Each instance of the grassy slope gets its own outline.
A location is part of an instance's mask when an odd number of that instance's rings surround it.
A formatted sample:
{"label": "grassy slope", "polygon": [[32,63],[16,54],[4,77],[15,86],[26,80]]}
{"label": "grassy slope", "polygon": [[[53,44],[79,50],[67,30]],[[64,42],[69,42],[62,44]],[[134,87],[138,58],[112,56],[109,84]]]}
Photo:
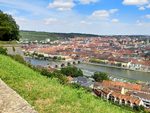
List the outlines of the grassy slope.
{"label": "grassy slope", "polygon": [[67,86],[64,86],[58,83],[56,79],[50,79],[40,75],[39,73],[35,72],[29,68],[5,56],[0,55],[0,78],[3,80],[11,87],[16,91],[32,105],[36,108],[35,109],[41,113],[129,113],[129,111],[127,111],[121,108],[99,99],[93,98],[95,97],[90,94],[88,94],[83,91],[85,90],[79,90],[73,89]]}

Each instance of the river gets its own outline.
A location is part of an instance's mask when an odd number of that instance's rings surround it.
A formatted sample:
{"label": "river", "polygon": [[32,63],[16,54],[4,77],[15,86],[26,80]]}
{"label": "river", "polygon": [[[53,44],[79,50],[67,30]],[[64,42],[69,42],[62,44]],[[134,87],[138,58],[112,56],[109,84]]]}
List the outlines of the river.
{"label": "river", "polygon": [[150,79],[150,73],[135,71],[121,69],[109,67],[105,67],[96,65],[86,64],[81,64],[77,65],[77,67],[83,70],[85,74],[90,75],[97,71],[107,72],[109,74],[114,77],[119,78],[124,78],[132,80],[135,80],[148,81],[149,83]]}
{"label": "river", "polygon": [[[77,64],[79,65],[75,65],[79,68],[83,70],[84,74],[84,75],[89,76],[93,75],[94,72],[99,71],[105,72],[114,77],[119,78],[123,78],[133,80],[148,81],[149,83],[150,79],[150,73],[135,71],[121,69],[109,67],[105,67],[96,65],[88,64]],[[26,58],[26,61],[30,62],[31,64],[36,66],[39,65],[46,67],[48,66],[47,64],[51,65],[52,66],[56,65],[54,64],[59,64],[60,62],[49,61],[41,60],[33,59],[29,58]]]}

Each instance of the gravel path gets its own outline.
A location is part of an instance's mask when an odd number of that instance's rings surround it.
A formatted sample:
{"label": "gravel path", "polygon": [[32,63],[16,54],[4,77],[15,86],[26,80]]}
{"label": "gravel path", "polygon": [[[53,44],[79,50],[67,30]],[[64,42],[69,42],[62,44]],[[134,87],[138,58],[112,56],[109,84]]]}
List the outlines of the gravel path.
{"label": "gravel path", "polygon": [[37,113],[27,102],[26,100],[25,100],[20,96],[13,90],[9,87],[0,79],[0,113]]}

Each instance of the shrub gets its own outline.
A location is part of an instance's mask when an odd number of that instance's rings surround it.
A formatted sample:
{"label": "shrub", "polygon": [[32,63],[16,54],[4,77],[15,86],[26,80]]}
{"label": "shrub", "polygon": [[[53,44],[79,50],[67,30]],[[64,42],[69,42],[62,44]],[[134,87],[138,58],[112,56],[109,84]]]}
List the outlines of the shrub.
{"label": "shrub", "polygon": [[146,111],[145,111],[143,106],[134,106],[133,109],[135,111],[143,113],[146,113]]}
{"label": "shrub", "polygon": [[109,80],[109,78],[107,74],[108,73],[100,72],[95,72],[93,76],[92,76],[96,82],[102,82],[104,80]]}
{"label": "shrub", "polygon": [[41,74],[48,77],[52,77],[51,71],[50,73],[47,69],[44,68],[41,68],[40,70]]}
{"label": "shrub", "polygon": [[91,58],[93,59],[88,60],[93,63],[98,63],[105,64],[105,62],[99,59]]}
{"label": "shrub", "polygon": [[9,56],[20,63],[27,65],[27,64],[23,57],[22,56],[17,54],[18,55],[9,55]]}
{"label": "shrub", "polygon": [[7,49],[2,47],[0,47],[0,54],[7,55]]}
{"label": "shrub", "polygon": [[68,82],[68,80],[66,76],[61,73],[61,71],[57,70],[52,73],[52,77],[58,78],[60,83],[63,84],[67,84]]}
{"label": "shrub", "polygon": [[70,84],[71,87],[76,89],[80,89],[81,87],[81,85],[76,83],[74,83]]}
{"label": "shrub", "polygon": [[67,76],[75,77],[82,76],[83,76],[83,74],[82,70],[77,68],[78,67],[71,66],[69,66],[61,69],[61,73]]}

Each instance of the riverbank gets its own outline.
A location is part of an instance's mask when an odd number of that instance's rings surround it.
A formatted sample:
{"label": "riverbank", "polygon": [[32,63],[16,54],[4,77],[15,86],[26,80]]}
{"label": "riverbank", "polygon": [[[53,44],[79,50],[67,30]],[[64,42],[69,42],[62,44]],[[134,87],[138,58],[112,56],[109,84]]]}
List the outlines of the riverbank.
{"label": "riverbank", "polygon": [[85,64],[86,64],[99,66],[108,67],[120,69],[128,70],[133,71],[137,71],[141,72],[150,73],[150,71],[138,70],[131,69],[129,68],[121,67],[110,65],[97,63],[85,62],[82,63]]}
{"label": "riverbank", "polygon": [[[81,64],[77,64],[76,66],[81,69],[85,71],[86,71],[86,75],[89,75],[90,76],[95,72],[99,71],[108,73],[109,75],[113,75],[113,77],[118,78],[120,78],[138,81],[140,80],[146,82],[150,81],[150,78],[149,73],[137,71],[131,71],[127,69],[123,69],[117,68],[111,67],[113,68],[106,66],[108,67],[104,66],[101,66],[98,64],[93,65],[85,63],[82,62]],[[32,65],[36,66],[40,65],[44,67],[48,67],[47,66],[48,63],[52,65],[53,66],[55,66],[56,63],[49,61],[34,59],[31,58],[30,61],[32,62],[29,62],[29,59],[26,59],[27,62],[32,64]]]}

